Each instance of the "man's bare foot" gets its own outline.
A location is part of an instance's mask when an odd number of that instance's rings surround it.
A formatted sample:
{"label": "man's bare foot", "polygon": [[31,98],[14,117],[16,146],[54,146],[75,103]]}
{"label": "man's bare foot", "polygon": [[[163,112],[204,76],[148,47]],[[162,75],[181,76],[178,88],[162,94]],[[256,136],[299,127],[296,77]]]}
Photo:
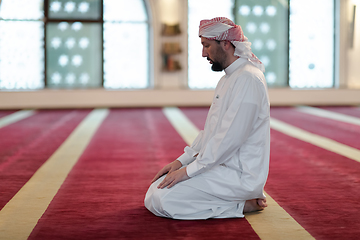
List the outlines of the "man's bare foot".
{"label": "man's bare foot", "polygon": [[267,207],[266,199],[251,199],[246,201],[245,204],[243,212],[245,213],[257,211],[261,211],[262,210],[266,207]]}

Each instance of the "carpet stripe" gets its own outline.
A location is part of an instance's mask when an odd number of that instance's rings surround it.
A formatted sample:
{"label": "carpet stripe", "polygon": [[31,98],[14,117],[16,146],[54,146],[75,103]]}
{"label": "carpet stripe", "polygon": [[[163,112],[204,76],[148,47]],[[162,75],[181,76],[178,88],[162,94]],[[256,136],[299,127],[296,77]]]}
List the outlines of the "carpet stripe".
{"label": "carpet stripe", "polygon": [[0,128],[4,127],[11,124],[26,118],[34,114],[37,111],[31,110],[22,110],[0,118]]}
{"label": "carpet stripe", "polygon": [[0,235],[5,237],[1,239],[27,239],[39,219],[45,211],[48,206],[67,176],[70,171],[90,141],[93,135],[108,113],[108,109],[97,109],[92,111],[72,133],[67,139],[47,161],[6,205],[0,212]]}
{"label": "carpet stripe", "polygon": [[276,119],[271,118],[271,128],[278,131],[290,136],[312,144],[327,150],[341,155],[356,161],[360,163],[360,150],[350,147],[346,145],[324,137],[311,133]]}
{"label": "carpet stripe", "polygon": [[[299,224],[280,206],[266,193],[269,205],[266,210],[259,213],[246,214],[246,218],[261,239],[315,239]],[[181,136],[189,134],[184,139],[189,146],[197,135],[199,131],[187,117],[177,108],[164,108],[164,113],[169,119]]]}
{"label": "carpet stripe", "polygon": [[184,140],[189,146],[194,140],[197,136],[199,131],[195,125],[177,108],[172,108],[168,107],[170,108],[164,108],[163,111],[165,115],[179,134]]}
{"label": "carpet stripe", "polygon": [[296,108],[296,110],[304,113],[311,114],[317,116],[331,119],[347,123],[358,125],[360,126],[360,118],[355,117],[346,115],[344,114],[328,111],[323,109],[305,106],[300,106]]}
{"label": "carpet stripe", "polygon": [[350,106],[343,106],[345,107],[339,106],[320,106],[322,107],[318,107],[318,108],[326,110],[333,112],[336,112],[351,116],[355,117],[360,118],[360,107]]}
{"label": "carpet stripe", "polygon": [[15,113],[17,110],[0,110],[0,119],[8,115]]}
{"label": "carpet stripe", "polygon": [[[308,132],[330,139],[348,146],[356,149],[360,150],[360,125],[353,124],[327,118],[317,116],[299,111],[293,107],[275,107],[271,109],[270,115],[275,119],[279,120]],[[348,112],[355,112],[358,110],[351,109],[353,110]]]}

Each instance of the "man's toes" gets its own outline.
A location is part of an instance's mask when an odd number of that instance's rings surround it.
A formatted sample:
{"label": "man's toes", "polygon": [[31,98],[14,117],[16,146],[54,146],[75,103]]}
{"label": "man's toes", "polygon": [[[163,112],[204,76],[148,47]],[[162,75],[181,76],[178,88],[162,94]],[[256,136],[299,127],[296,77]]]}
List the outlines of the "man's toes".
{"label": "man's toes", "polygon": [[258,199],[257,202],[258,205],[263,208],[267,207],[266,199]]}

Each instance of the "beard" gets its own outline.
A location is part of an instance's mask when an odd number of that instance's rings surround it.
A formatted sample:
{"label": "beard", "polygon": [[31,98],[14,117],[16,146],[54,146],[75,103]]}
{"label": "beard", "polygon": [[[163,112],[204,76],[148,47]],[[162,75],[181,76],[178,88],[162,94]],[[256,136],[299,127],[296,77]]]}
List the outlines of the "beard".
{"label": "beard", "polygon": [[207,60],[212,62],[212,63],[211,69],[214,71],[219,72],[223,70],[224,69],[221,63],[216,61],[214,61],[209,58],[207,58]]}
{"label": "beard", "polygon": [[223,70],[223,69],[222,65],[218,62],[213,62],[212,66],[211,67],[212,70],[218,72],[224,71]]}

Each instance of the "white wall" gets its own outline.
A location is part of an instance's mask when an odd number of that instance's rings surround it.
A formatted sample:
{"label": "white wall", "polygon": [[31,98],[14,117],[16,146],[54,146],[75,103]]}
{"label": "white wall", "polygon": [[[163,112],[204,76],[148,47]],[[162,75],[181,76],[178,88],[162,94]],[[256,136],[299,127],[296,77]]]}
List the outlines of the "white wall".
{"label": "white wall", "polygon": [[[154,64],[155,62],[154,71],[154,76],[153,80],[154,84],[154,89],[158,90],[160,89],[164,90],[185,89],[187,85],[187,16],[187,0],[147,0],[148,6],[151,7],[153,34]],[[175,72],[168,72],[162,71],[162,65],[161,50],[163,42],[179,42],[183,51],[175,57],[181,62],[182,70]],[[182,34],[177,36],[161,36],[162,23],[173,24],[180,23]]]}
{"label": "white wall", "polygon": [[[21,108],[60,108],[83,107],[121,107],[166,106],[172,105],[185,106],[209,106],[211,102],[213,91],[196,91],[187,89],[187,0],[147,0],[146,2],[150,10],[152,34],[151,42],[153,55],[151,60],[152,70],[151,76],[154,83],[154,89],[133,91],[129,90],[120,91],[100,89],[88,90],[52,90],[48,89],[36,91],[8,92],[4,91],[0,92],[0,109]],[[348,23],[348,11],[352,4],[360,0],[337,0],[341,5],[340,14],[340,30],[339,65],[340,89],[307,90],[281,89],[269,89],[270,102],[273,106],[282,105],[297,105],[301,104],[312,105],[360,105],[360,69],[359,65],[360,59],[360,18],[359,14],[356,22],[355,43],[354,48],[349,50],[347,29]],[[183,52],[177,56],[182,66],[182,70],[177,72],[162,72],[161,67],[161,44],[166,41],[180,41]],[[162,22],[167,20],[173,16],[178,19],[183,33],[175,37],[164,37],[160,34]],[[167,2],[172,2],[169,6],[165,6]],[[358,13],[360,8],[358,3]]]}
{"label": "white wall", "polygon": [[348,31],[348,35],[350,35],[351,29],[350,22],[352,22],[353,16],[353,6],[357,4],[356,11],[356,16],[354,29],[354,33],[353,46],[349,46],[347,51],[348,59],[347,64],[348,62],[347,72],[348,70],[348,87],[351,88],[360,89],[360,0],[349,0],[347,7],[348,12],[347,17],[347,21],[349,25]]}

